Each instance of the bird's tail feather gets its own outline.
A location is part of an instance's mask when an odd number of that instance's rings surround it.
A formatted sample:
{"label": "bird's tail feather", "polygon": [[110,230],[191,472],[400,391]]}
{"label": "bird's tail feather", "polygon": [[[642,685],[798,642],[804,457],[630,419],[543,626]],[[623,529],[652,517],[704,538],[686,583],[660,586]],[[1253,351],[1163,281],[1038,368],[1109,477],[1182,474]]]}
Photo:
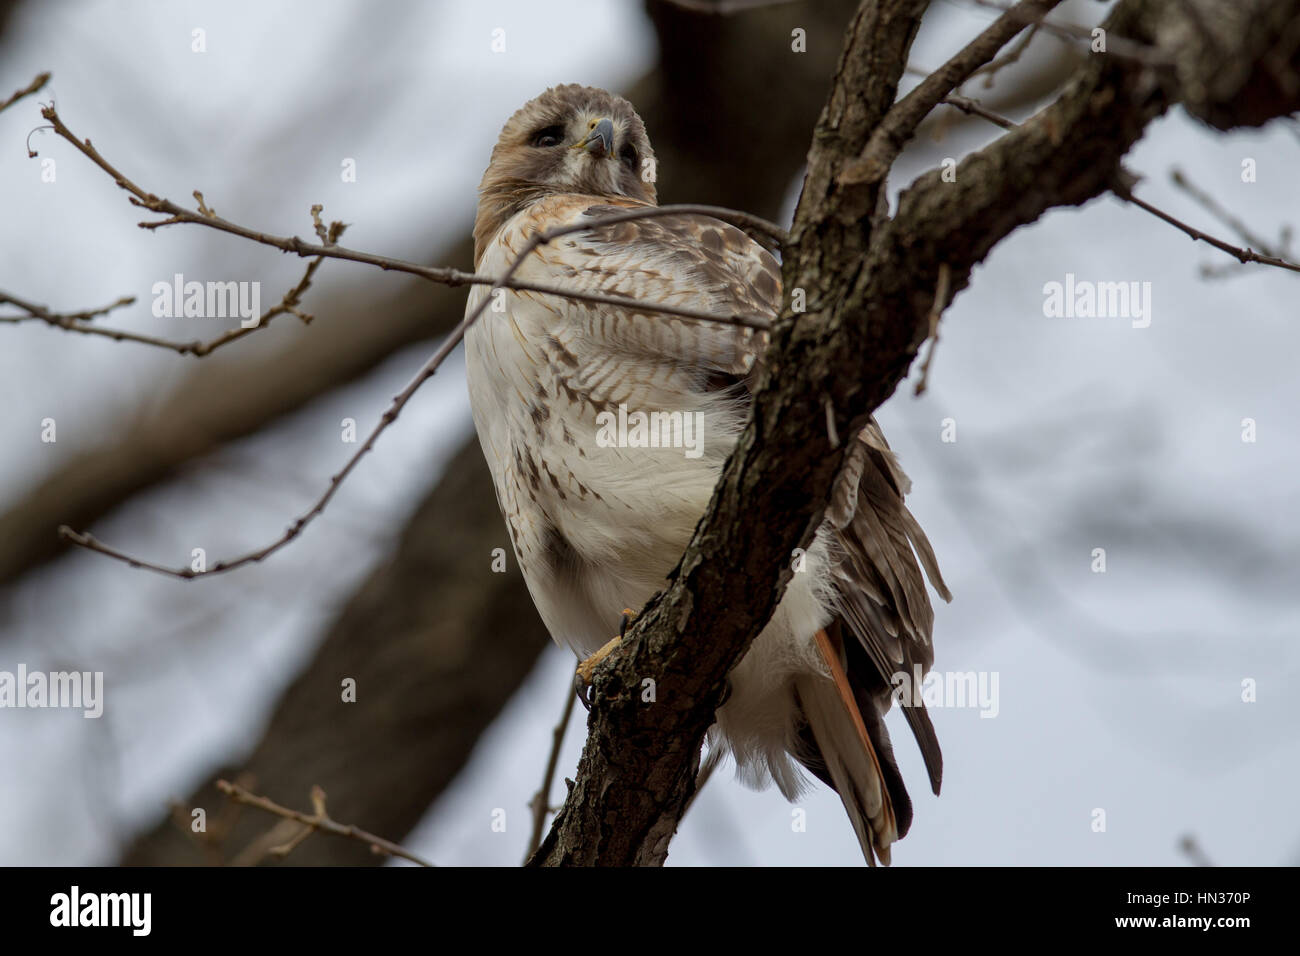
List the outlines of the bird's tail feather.
{"label": "bird's tail feather", "polygon": [[830,679],[816,674],[797,677],[796,686],[800,704],[818,752],[810,768],[829,781],[841,797],[868,864],[890,864],[890,845],[906,833],[911,821],[912,807],[896,765],[886,729],[878,712],[869,703],[865,713],[859,706],[839,652],[825,631],[819,631],[815,639],[820,653],[829,670]]}

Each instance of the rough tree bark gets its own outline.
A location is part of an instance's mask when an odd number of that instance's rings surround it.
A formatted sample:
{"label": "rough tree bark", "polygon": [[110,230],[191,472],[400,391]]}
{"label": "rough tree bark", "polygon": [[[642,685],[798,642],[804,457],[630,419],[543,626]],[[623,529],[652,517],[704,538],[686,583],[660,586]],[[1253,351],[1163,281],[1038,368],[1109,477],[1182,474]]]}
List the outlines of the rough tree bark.
{"label": "rough tree bark", "polygon": [[[339,820],[383,823],[389,833],[405,834],[462,767],[478,737],[527,675],[547,638],[518,572],[495,574],[481,545],[482,530],[500,520],[494,497],[483,494],[486,471],[479,448],[467,445],[414,516],[390,560],[374,572],[346,605],[312,664],[283,694],[263,738],[248,759],[223,769],[185,801],[186,808],[205,807],[213,820],[226,799],[216,791],[215,779],[244,777],[248,786],[289,805],[306,807],[311,786],[321,785],[328,793],[330,814]],[[270,826],[269,818],[246,810],[205,854],[186,830],[166,821],[135,843],[122,860],[125,865],[228,862]],[[288,862],[295,864],[363,864],[383,861],[354,841],[315,839],[298,848]],[[357,703],[340,705],[342,679],[356,679]]]}
{"label": "rough tree bark", "polygon": [[[924,3],[917,0],[864,0],[849,31],[829,101],[814,133],[808,174],[783,266],[787,300],[754,401],[752,416],[668,589],[650,602],[623,644],[597,671],[588,737],[575,786],[533,863],[543,865],[629,865],[661,863],[692,789],[700,748],[730,669],[768,619],[789,578],[791,549],[808,543],[818,523],[842,453],[829,439],[825,408],[829,403],[839,435],[852,434],[897,387],[928,331],[940,269],[949,269],[953,294],[969,284],[971,270],[999,240],[1053,206],[1076,205],[1123,184],[1120,161],[1148,124],[1176,102],[1218,129],[1257,124],[1300,108],[1300,0],[1122,0],[1104,25],[1109,35],[1155,46],[1171,65],[1157,69],[1116,54],[1093,54],[1054,104],[959,165],[956,182],[944,182],[935,170],[904,191],[893,220],[877,214],[879,193],[897,150],[937,98],[913,93],[889,110]],[[943,75],[953,83],[989,57],[976,50]],[[795,317],[787,299],[794,287],[807,291],[808,312]],[[656,681],[657,701],[643,705],[639,691],[644,678]],[[1020,4],[1022,18],[1035,5]]]}

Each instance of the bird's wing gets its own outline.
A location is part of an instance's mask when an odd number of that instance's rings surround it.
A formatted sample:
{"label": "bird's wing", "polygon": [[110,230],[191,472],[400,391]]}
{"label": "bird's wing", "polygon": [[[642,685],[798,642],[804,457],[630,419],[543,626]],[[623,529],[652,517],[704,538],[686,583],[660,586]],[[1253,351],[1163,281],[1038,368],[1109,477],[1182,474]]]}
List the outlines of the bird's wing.
{"label": "bird's wing", "polygon": [[[825,519],[833,530],[840,558],[833,567],[838,608],[858,646],[845,649],[849,664],[859,661],[855,683],[863,695],[876,701],[882,711],[888,709],[895,674],[904,673],[911,682],[928,671],[933,661],[932,631],[933,611],[926,588],[926,578],[945,601],[952,600],[926,535],[903,501],[911,486],[873,417],[847,450]],[[939,793],[943,761],[938,742],[923,702],[902,708],[924,757],[933,792]]]}
{"label": "bird's wing", "polygon": [[[567,196],[540,201],[530,210],[536,226],[521,230],[522,238],[547,227],[591,221],[592,229],[565,235],[537,248],[520,267],[517,278],[561,285],[574,291],[613,295],[714,313],[772,318],[780,305],[780,268],[775,258],[736,227],[710,217],[678,214],[599,225],[601,219],[642,205],[634,203],[593,203],[589,197]],[[706,392],[730,385],[750,372],[766,344],[766,333],[737,325],[699,321],[648,310],[573,301],[557,304],[554,297],[546,297],[552,308],[564,309],[566,321],[542,341],[549,360],[570,370],[570,385],[597,403],[619,400],[619,387],[638,381],[667,398],[687,392]]]}

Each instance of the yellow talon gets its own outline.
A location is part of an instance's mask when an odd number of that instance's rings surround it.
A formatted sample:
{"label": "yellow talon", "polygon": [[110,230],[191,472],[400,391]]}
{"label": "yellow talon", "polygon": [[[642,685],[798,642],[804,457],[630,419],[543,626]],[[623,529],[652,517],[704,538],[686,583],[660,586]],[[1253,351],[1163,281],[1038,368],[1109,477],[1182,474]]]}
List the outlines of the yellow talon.
{"label": "yellow talon", "polygon": [[593,654],[579,663],[577,670],[577,676],[584,686],[590,686],[596,667],[621,644],[621,636],[616,636]]}
{"label": "yellow talon", "polygon": [[575,683],[580,691],[590,687],[596,667],[617,648],[620,646],[622,638],[635,615],[633,610],[624,608],[620,634],[599,648],[596,652],[580,662],[575,675]]}

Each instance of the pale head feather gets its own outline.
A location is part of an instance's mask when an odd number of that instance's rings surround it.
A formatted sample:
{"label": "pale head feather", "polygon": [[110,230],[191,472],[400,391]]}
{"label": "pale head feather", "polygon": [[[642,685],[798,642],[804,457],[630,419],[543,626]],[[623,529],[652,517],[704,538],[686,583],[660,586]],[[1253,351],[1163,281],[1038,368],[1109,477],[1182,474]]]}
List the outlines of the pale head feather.
{"label": "pale head feather", "polygon": [[[628,101],[602,89],[573,84],[554,86],[519,109],[504,125],[480,185],[474,233],[476,269],[486,246],[508,220],[539,198],[559,194],[589,195],[596,200],[627,199],[654,204],[657,200],[653,181],[655,168],[653,152],[642,121]],[[570,148],[585,138],[592,122],[605,118],[613,121],[614,145],[606,156],[596,156],[583,149]],[[546,131],[559,140],[553,145],[538,145]]]}

